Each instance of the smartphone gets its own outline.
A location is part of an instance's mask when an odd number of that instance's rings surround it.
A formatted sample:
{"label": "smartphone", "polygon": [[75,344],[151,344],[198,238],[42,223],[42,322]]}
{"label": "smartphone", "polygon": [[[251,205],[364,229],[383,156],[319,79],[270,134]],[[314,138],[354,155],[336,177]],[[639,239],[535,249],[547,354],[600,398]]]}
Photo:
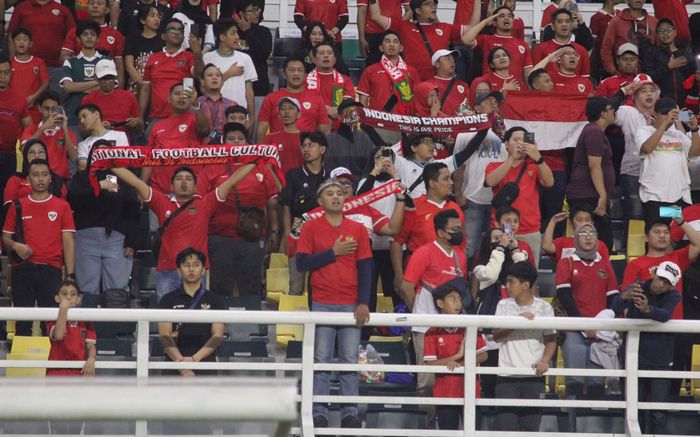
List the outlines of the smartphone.
{"label": "smartphone", "polygon": [[52,107],[52,114],[57,115],[64,115],[64,110],[62,106],[57,106],[59,105]]}
{"label": "smartphone", "polygon": [[201,39],[203,37],[202,32],[203,34],[202,30],[203,26],[201,24],[197,23],[192,23],[190,26],[190,33],[197,37]]}
{"label": "smartphone", "polygon": [[678,218],[682,217],[681,207],[676,206],[659,206],[659,216],[662,218]]}
{"label": "smartphone", "polygon": [[390,157],[392,156],[392,152],[390,147],[382,147],[381,150],[381,156],[384,157]]}
{"label": "smartphone", "polygon": [[106,175],[106,179],[110,181],[112,183],[116,184],[118,183],[118,179],[117,176],[113,175]]}
{"label": "smartphone", "polygon": [[533,132],[526,132],[524,135],[524,143],[533,144],[535,143],[535,133]]}
{"label": "smartphone", "polygon": [[185,78],[183,78],[183,88],[187,88],[194,89],[194,82],[193,78],[187,77]]}
{"label": "smartphone", "polygon": [[680,111],[679,113],[678,120],[686,123],[690,122],[690,121],[694,115],[692,111],[686,110],[684,111]]}
{"label": "smartphone", "polygon": [[572,1],[571,3],[570,1],[568,8],[571,13],[577,13],[579,12],[579,8],[576,2]]}
{"label": "smartphone", "polygon": [[107,140],[108,145],[112,147],[116,146],[116,140]]}
{"label": "smartphone", "polygon": [[512,228],[510,224],[506,223],[505,225],[504,223],[504,231],[507,235],[511,236],[513,235]]}

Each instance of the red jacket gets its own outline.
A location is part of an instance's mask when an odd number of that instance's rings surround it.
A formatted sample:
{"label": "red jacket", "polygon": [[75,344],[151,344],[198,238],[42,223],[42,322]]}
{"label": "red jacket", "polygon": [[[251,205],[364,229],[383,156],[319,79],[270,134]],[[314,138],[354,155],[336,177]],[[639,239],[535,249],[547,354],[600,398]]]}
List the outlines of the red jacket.
{"label": "red jacket", "polygon": [[686,46],[690,44],[689,14],[685,5],[693,3],[693,0],[653,0],[654,14],[657,20],[666,19],[670,19],[675,25],[677,34],[676,38],[676,42]]}
{"label": "red jacket", "polygon": [[631,42],[638,45],[638,34],[649,40],[651,44],[655,44],[655,32],[657,21],[656,17],[649,15],[645,10],[643,17],[638,20],[631,16],[628,9],[624,9],[620,15],[613,18],[608,25],[602,45],[601,50],[601,59],[604,69],[608,74],[613,75],[617,72],[614,61],[617,55],[617,50],[620,45],[627,42]]}

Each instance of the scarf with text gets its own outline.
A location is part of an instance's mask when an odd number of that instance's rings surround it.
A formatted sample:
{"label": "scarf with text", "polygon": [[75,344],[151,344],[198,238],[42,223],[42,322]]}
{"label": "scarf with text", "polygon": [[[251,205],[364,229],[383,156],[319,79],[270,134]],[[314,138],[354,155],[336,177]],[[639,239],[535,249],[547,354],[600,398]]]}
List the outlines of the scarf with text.
{"label": "scarf with text", "polygon": [[[345,79],[342,74],[335,69],[332,70],[333,79],[333,85],[332,98],[333,106],[337,107],[343,100],[344,96],[344,87]],[[320,82],[319,73],[315,67],[307,76],[307,89],[312,90],[320,90]]]}
{"label": "scarf with text", "polygon": [[397,65],[394,65],[387,57],[383,55],[380,61],[381,65],[389,77],[392,83],[392,93],[397,97],[397,102],[394,108],[397,112],[404,114],[411,114],[411,102],[413,101],[414,95],[410,87],[408,69],[407,64],[400,56]]}

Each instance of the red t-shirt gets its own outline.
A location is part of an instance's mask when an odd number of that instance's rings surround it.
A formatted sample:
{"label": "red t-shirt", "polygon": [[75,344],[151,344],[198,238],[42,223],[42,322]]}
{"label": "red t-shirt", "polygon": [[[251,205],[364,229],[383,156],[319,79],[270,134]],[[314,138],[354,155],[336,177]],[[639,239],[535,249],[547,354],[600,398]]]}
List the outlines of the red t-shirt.
{"label": "red t-shirt", "polygon": [[[419,294],[423,288],[423,282],[433,289],[447,282],[460,276],[459,273],[466,279],[468,274],[466,258],[462,247],[453,248],[453,253],[447,253],[435,240],[423,245],[413,252],[406,267],[404,274],[405,280],[416,285],[416,293]],[[459,262],[459,272],[457,269],[457,262]],[[456,255],[458,261],[454,260]]]}
{"label": "red t-shirt", "polygon": [[[394,84],[384,68],[380,61],[365,68],[361,76],[356,93],[370,97],[368,108],[382,111],[388,100],[395,94],[393,89]],[[418,83],[419,73],[414,67],[407,65],[406,73],[411,90]],[[402,113],[408,116],[408,113],[398,111],[400,105],[396,105],[391,112],[394,113]]]}
{"label": "red t-shirt", "polygon": [[191,51],[181,50],[171,55],[164,51],[151,54],[148,59],[144,68],[143,81],[151,83],[150,114],[150,118],[164,118],[169,116],[172,112],[171,106],[168,102],[171,87],[177,83],[181,83],[184,78],[189,77],[193,77],[192,72],[194,64],[194,57]]}
{"label": "red t-shirt", "polygon": [[[608,77],[602,80],[594,91],[594,95],[604,96],[609,98],[614,96],[621,88],[624,83],[631,84],[636,75],[624,75],[618,71],[615,76]],[[630,106],[634,106],[634,95],[630,95],[623,103]]]}
{"label": "red t-shirt", "polygon": [[[207,267],[209,266],[208,247],[208,229],[210,218],[224,200],[218,198],[218,193],[215,189],[204,197],[198,197],[182,212],[170,222],[161,239],[161,247],[157,264],[157,271],[177,269],[176,260],[177,254],[189,247],[193,247],[207,255]],[[180,205],[176,200],[170,198],[151,188],[149,198],[143,200],[156,215],[161,225]]]}
{"label": "red t-shirt", "polygon": [[[401,20],[391,20],[390,27],[399,33],[402,44],[405,49],[404,54],[404,60],[410,65],[416,68],[420,75],[419,81],[425,81],[430,79],[434,74],[434,68],[431,60],[431,56],[415,23]],[[423,23],[421,25],[430,44],[433,52],[443,49],[448,49],[451,43],[461,44],[462,26],[445,23]]]}
{"label": "red t-shirt", "polygon": [[488,55],[492,49],[499,47],[503,47],[510,55],[511,64],[509,69],[510,73],[519,77],[523,75],[523,69],[533,67],[533,62],[531,53],[528,44],[524,41],[511,36],[489,35],[481,34],[476,37],[474,45],[480,47],[483,58],[482,67],[482,71],[487,72],[491,70],[488,64]]}
{"label": "red t-shirt", "polygon": [[[96,45],[96,49],[110,58],[114,59],[119,58],[123,58],[125,47],[125,40],[123,35],[118,30],[114,29],[106,24],[100,26],[100,34]],[[75,28],[68,32],[61,48],[75,54],[80,52],[82,48],[79,40],[76,36]]]}
{"label": "red t-shirt", "polygon": [[[334,101],[334,89],[336,85],[333,72],[326,73],[318,72],[318,91],[325,105],[330,106],[337,106]],[[352,80],[349,76],[342,74],[343,81],[342,85],[344,98],[355,98],[354,86]]]}
{"label": "red t-shirt", "polygon": [[[67,180],[71,178],[70,177],[67,152],[65,146],[65,135],[62,129],[47,129],[38,137],[46,146],[48,150],[48,160],[50,165],[51,171]],[[22,144],[29,140],[38,129],[38,125],[31,125],[22,130],[21,140]],[[77,148],[77,140],[74,133],[69,130],[69,137]]]}
{"label": "red t-shirt", "polygon": [[[127,90],[115,89],[111,94],[107,95],[98,90],[90,93],[83,97],[81,104],[94,104],[98,106],[102,113],[102,120],[112,123],[122,123],[126,121],[130,118],[139,118],[141,115],[138,103],[133,93]],[[115,126],[114,130],[126,133],[128,138],[130,138],[130,129],[125,126]]]}
{"label": "red t-shirt", "polygon": [[296,123],[297,128],[302,132],[307,132],[316,131],[319,125],[330,125],[330,121],[325,107],[325,103],[318,91],[305,90],[300,93],[293,93],[284,88],[267,95],[263,101],[258,116],[258,122],[267,122],[269,125],[269,132],[275,132],[283,130],[283,125],[279,117],[279,110],[278,103],[281,98],[286,97],[292,97],[298,100],[302,107],[300,116]]}
{"label": "red t-shirt", "polygon": [[577,75],[568,75],[561,73],[558,69],[549,73],[554,84],[554,93],[568,93],[588,95],[592,93],[594,89],[590,78]]}
{"label": "red t-shirt", "polygon": [[[174,115],[159,121],[152,128],[149,136],[148,143],[152,148],[195,148],[201,146],[201,139],[198,137],[196,125],[196,117],[193,111],[188,113]],[[171,193],[171,180],[176,167],[154,167],[150,178],[149,185],[162,193]],[[197,173],[202,166],[190,166]]]}
{"label": "red t-shirt", "polygon": [[560,8],[560,6],[554,3],[551,3],[544,9],[541,21],[541,31],[542,29],[543,31],[546,26],[551,24],[551,16],[556,10]]}
{"label": "red t-shirt", "polygon": [[[35,56],[31,56],[29,60],[25,61],[20,60],[15,57],[11,60],[12,72],[10,87],[24,97],[25,99],[36,92],[42,84],[49,81],[48,70],[43,60]],[[38,123],[42,119],[37,104],[29,108],[34,123]]]}
{"label": "red t-shirt", "polygon": [[19,138],[22,130],[21,125],[21,120],[30,116],[29,110],[26,103],[26,99],[16,91],[9,88],[5,91],[0,90],[0,154],[16,155],[16,142]]}
{"label": "red t-shirt", "polygon": [[26,28],[32,32],[32,54],[44,60],[47,67],[60,67],[60,55],[61,47],[66,35],[70,30],[75,28],[75,22],[69,9],[59,3],[52,1],[40,6],[35,0],[28,0],[20,3],[15,6],[7,32],[9,36],[18,27]]}
{"label": "red t-shirt", "polygon": [[[24,237],[26,244],[34,251],[30,258],[19,263],[13,261],[13,265],[28,263],[49,265],[58,268],[63,268],[63,244],[62,240],[63,232],[76,232],[71,207],[67,202],[50,194],[47,199],[39,201],[33,200],[31,196],[20,198],[22,213]],[[16,208],[9,207],[2,232],[12,234],[16,233]]]}
{"label": "red t-shirt", "polygon": [[[460,110],[467,106],[469,102],[470,92],[469,84],[460,80],[456,80],[449,94],[441,108],[441,112],[449,116],[457,115]],[[452,78],[442,78],[434,76],[426,81],[437,87],[440,98],[445,94]]]}
{"label": "red t-shirt", "polygon": [[[520,212],[520,226],[518,230],[518,234],[527,234],[539,232],[541,217],[539,205],[539,171],[538,166],[531,161],[527,161],[528,166],[519,183],[519,195],[512,205],[515,208]],[[494,198],[503,186],[509,182],[515,182],[521,169],[522,163],[516,167],[511,167],[506,175],[493,189]],[[484,174],[487,176],[503,163],[498,162],[488,164]]]}
{"label": "red t-shirt", "polygon": [[354,209],[349,213],[345,215],[347,218],[363,225],[367,231],[370,239],[373,233],[379,233],[384,226],[389,223],[390,219],[375,208],[369,205],[363,205]]}
{"label": "red t-shirt", "polygon": [[[528,257],[528,260],[533,267],[537,267],[535,258],[531,248],[529,244],[524,240],[518,240],[518,249],[521,251],[526,253]],[[506,292],[506,294],[504,295],[504,299],[505,298],[509,297]]]}
{"label": "red t-shirt", "polygon": [[[409,3],[402,0],[378,0],[379,6],[383,16],[385,16],[393,20],[398,21],[402,20],[404,6],[408,7]],[[377,23],[372,20],[369,8],[369,0],[357,0],[357,6],[367,6],[366,15],[366,19],[365,34],[382,34],[384,31]]]}
{"label": "red t-shirt", "polygon": [[[695,259],[690,259],[689,254],[690,245],[660,257],[650,257],[645,255],[637,258],[629,262],[626,267],[620,289],[624,289],[633,283],[638,280],[645,282],[651,279],[651,274],[654,269],[664,261],[670,261],[676,263],[680,268],[682,272],[686,271],[691,262],[695,262]],[[683,299],[682,299],[673,311],[672,319],[683,319]],[[683,279],[682,276],[674,288],[682,294],[683,288]]]}
{"label": "red t-shirt", "polygon": [[[404,221],[400,233],[395,237],[394,241],[400,244],[406,244],[409,251],[415,251],[422,246],[437,239],[434,227],[433,219],[435,215],[442,211],[449,209],[455,210],[459,215],[461,223],[465,223],[463,213],[459,205],[452,201],[446,200],[441,204],[437,204],[429,200],[425,194],[413,200],[415,208],[413,211],[407,211],[404,217]],[[466,248],[466,238],[462,246]]]}
{"label": "red t-shirt", "polygon": [[600,44],[602,44],[602,39],[605,33],[605,31],[610,20],[620,13],[620,10],[616,10],[615,14],[610,14],[604,11],[600,10],[591,16],[590,23],[589,27],[593,37],[596,38],[596,42],[595,46],[598,52],[600,51]]}
{"label": "red t-shirt", "polygon": [[[589,77],[591,72],[590,59],[588,52],[583,46],[573,41],[566,43],[572,45],[579,55],[579,60],[576,69],[576,75]],[[553,39],[541,43],[533,50],[533,63],[538,63],[548,55],[556,51],[564,45]],[[552,75],[558,69],[554,64],[550,63],[547,67],[547,71]]]}
{"label": "red t-shirt", "polygon": [[[86,344],[96,344],[96,333],[92,324],[88,322],[74,322],[66,321],[64,337],[61,341],[56,341],[51,338],[51,346],[48,360],[53,361],[85,361],[88,357]],[[81,369],[49,369],[47,371],[47,376],[69,376],[81,374]],[[50,338],[56,325],[56,321],[47,321],[46,325]]]}
{"label": "red t-shirt", "polygon": [[[32,191],[32,187],[28,180],[17,175],[12,175],[5,186],[3,198],[4,206],[12,202],[12,201],[26,197],[30,195]],[[67,199],[67,191],[66,186],[64,183],[61,187],[61,193],[60,197],[63,199]]]}
{"label": "red t-shirt", "polygon": [[300,132],[292,133],[281,130],[267,135],[264,140],[265,144],[278,145],[278,153],[283,173],[285,174],[291,169],[301,167],[303,164],[303,159],[300,146],[301,146]]}
{"label": "red t-shirt", "polygon": [[[279,195],[276,179],[267,166],[258,166],[242,180],[236,184],[235,189],[238,193],[240,204],[244,207],[254,207],[264,212],[269,200]],[[219,235],[239,239],[241,238],[236,230],[239,217],[239,213],[236,204],[234,190],[232,190],[225,202],[216,209],[209,222],[208,235]],[[206,196],[229,178],[230,174],[240,168],[243,164],[232,164],[230,168],[226,165],[213,165],[205,166],[198,176],[197,183],[197,193],[202,196]]]}
{"label": "red t-shirt", "polygon": [[515,82],[519,84],[521,90],[526,90],[527,88],[522,81],[522,77],[511,74],[509,77],[503,77],[499,75],[494,72],[489,72],[478,79],[485,81],[489,86],[490,90],[500,91],[503,87],[506,80],[510,82]]}
{"label": "red t-shirt", "polygon": [[[572,237],[560,237],[553,240],[553,244],[555,247],[555,253],[553,257],[556,266],[561,260],[573,256],[575,251],[575,245]],[[599,240],[598,244],[597,251],[604,260],[609,260],[609,251],[605,243]]]}
{"label": "red t-shirt", "polygon": [[609,260],[605,260],[600,257],[594,262],[585,262],[575,255],[563,259],[557,264],[555,276],[556,288],[571,287],[573,297],[581,317],[596,317],[599,312],[607,308],[607,297],[619,292],[615,273]]}
{"label": "red t-shirt", "polygon": [[[304,24],[315,21],[322,22],[328,31],[337,26],[340,16],[348,16],[348,5],[347,0],[296,0],[294,11],[294,15],[302,15]],[[340,33],[336,36],[336,41],[341,41]]]}
{"label": "red t-shirt", "polygon": [[[430,328],[426,333],[424,339],[424,361],[427,362],[450,357],[456,354],[461,347],[464,341],[465,329]],[[464,398],[464,376],[461,374],[451,374],[436,374],[433,390],[433,397]],[[476,351],[477,354],[487,351],[487,346],[482,336],[477,334]],[[480,387],[477,376],[476,393],[476,397],[480,398]]]}
{"label": "red t-shirt", "polygon": [[295,253],[316,254],[331,250],[336,240],[342,237],[341,241],[358,241],[357,250],[351,254],[335,257],[335,261],[310,272],[310,285],[312,300],[323,304],[358,304],[358,278],[357,261],[372,258],[369,238],[364,226],[345,217],[339,227],[332,226],[324,216],[307,222],[303,225]]}

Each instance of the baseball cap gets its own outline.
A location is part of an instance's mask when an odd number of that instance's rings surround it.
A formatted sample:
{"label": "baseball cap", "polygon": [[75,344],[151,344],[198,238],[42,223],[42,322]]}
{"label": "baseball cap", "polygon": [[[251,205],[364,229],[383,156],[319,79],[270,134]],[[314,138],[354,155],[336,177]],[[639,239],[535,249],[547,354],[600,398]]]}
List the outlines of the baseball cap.
{"label": "baseball cap", "polygon": [[342,102],[338,105],[337,110],[340,115],[341,113],[342,115],[343,111],[349,107],[363,107],[365,106],[351,98],[346,98],[342,100]]}
{"label": "baseball cap", "polygon": [[631,43],[625,43],[621,45],[620,45],[617,51],[617,56],[622,56],[624,53],[629,52],[633,53],[637,56],[639,56],[639,51],[637,46]]}
{"label": "baseball cap", "polygon": [[117,73],[115,63],[110,59],[102,59],[96,63],[95,68],[95,73],[96,77],[100,79],[106,76],[114,76],[116,79]]}
{"label": "baseball cap", "polygon": [[331,171],[330,176],[332,178],[338,178],[345,177],[354,180],[354,178],[350,170],[345,167],[337,167]]}
{"label": "baseball cap", "polygon": [[432,64],[435,64],[438,60],[440,58],[451,54],[455,54],[458,56],[460,55],[459,51],[455,50],[440,49],[440,50],[435,51],[431,59]]}
{"label": "baseball cap", "polygon": [[639,74],[634,78],[633,82],[639,82],[641,85],[652,84],[656,85],[651,77],[647,74]]}
{"label": "baseball cap", "polygon": [[479,105],[480,104],[485,100],[490,97],[494,97],[499,103],[503,101],[503,96],[501,92],[499,91],[482,91],[484,92],[477,93],[475,96],[475,104]]}
{"label": "baseball cap", "polygon": [[287,96],[280,98],[278,102],[278,107],[282,107],[281,106],[284,102],[288,102],[292,104],[298,108],[300,111],[301,109],[301,105],[299,101],[295,98]]}
{"label": "baseball cap", "polygon": [[660,277],[667,279],[671,284],[672,286],[676,286],[681,278],[681,271],[680,267],[676,264],[670,261],[665,261],[660,264],[656,269],[655,274]]}
{"label": "baseball cap", "polygon": [[657,100],[654,106],[654,111],[661,114],[666,114],[673,109],[677,107],[676,101],[672,98],[668,97],[664,97]]}

